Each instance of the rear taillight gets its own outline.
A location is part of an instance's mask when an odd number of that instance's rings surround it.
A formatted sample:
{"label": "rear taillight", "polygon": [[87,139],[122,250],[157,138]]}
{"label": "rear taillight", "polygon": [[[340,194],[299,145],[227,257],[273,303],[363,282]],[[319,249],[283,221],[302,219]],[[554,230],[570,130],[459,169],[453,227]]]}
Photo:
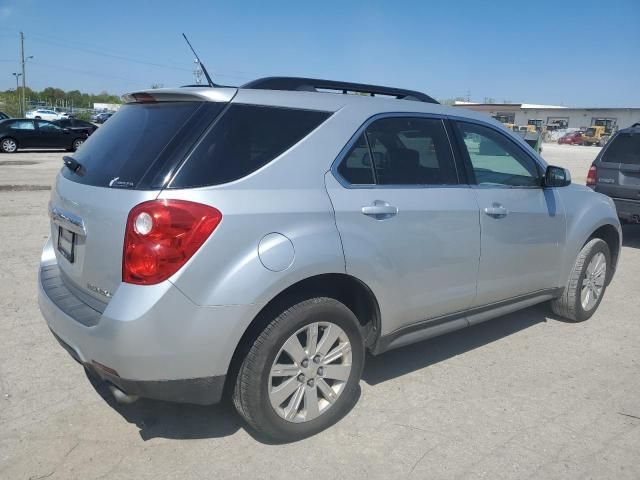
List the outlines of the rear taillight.
{"label": "rear taillight", "polygon": [[123,256],[122,277],[124,282],[143,285],[155,284],[165,280],[177,272],[202,245],[216,228],[222,219],[221,212],[210,206],[183,200],[155,200],[142,203],[133,208],[129,214],[126,227]]}
{"label": "rear taillight", "polygon": [[586,181],[586,185],[590,187],[595,187],[595,186],[597,182],[597,169],[595,165],[592,165],[589,170],[588,173]]}

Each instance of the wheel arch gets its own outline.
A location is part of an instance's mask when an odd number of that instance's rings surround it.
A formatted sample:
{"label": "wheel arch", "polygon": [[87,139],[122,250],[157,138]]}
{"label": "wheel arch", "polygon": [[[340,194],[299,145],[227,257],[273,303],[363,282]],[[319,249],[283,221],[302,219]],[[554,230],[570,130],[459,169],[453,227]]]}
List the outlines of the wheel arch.
{"label": "wheel arch", "polygon": [[347,306],[357,317],[363,330],[365,345],[369,347],[374,345],[379,335],[380,329],[380,311],[377,299],[372,291],[365,283],[353,276],[343,273],[326,273],[309,277],[289,286],[272,298],[258,313],[247,327],[239,341],[232,356],[227,375],[225,391],[230,392],[233,388],[240,365],[256,338],[273,318],[291,305],[313,297],[328,297],[336,299]]}
{"label": "wheel arch", "polygon": [[595,238],[599,238],[606,242],[610,250],[612,267],[607,278],[607,284],[609,284],[615,271],[620,253],[621,245],[621,237],[617,227],[611,224],[604,224],[593,231],[583,244],[583,247],[590,241]]}

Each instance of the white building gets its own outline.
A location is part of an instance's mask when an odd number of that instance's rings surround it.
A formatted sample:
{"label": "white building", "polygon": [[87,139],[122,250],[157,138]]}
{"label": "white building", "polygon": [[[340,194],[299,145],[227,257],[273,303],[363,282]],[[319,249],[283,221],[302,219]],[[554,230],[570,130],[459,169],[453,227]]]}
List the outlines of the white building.
{"label": "white building", "polygon": [[596,121],[602,119],[611,120],[619,128],[624,128],[640,121],[640,108],[610,108],[606,107],[584,108],[520,103],[498,104],[488,104],[456,101],[455,106],[483,112],[505,123],[513,123],[517,125],[528,125],[530,120],[542,120],[542,125],[562,125],[566,128],[575,128],[588,127],[594,125]]}

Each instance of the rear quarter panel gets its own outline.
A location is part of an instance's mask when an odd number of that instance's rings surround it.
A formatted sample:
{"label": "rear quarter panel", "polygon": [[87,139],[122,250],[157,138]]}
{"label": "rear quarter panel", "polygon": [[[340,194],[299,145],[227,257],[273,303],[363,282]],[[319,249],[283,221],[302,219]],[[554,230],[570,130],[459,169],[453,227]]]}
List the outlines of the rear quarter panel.
{"label": "rear quarter panel", "polygon": [[[182,292],[199,306],[265,304],[287,287],[310,276],[326,273],[337,273],[345,271],[343,254],[330,203],[325,191],[320,189],[306,190],[248,190],[240,188],[209,190],[164,191],[160,198],[180,198],[213,206],[222,212],[223,219],[212,235],[183,268],[170,279]],[[258,253],[261,240],[270,233],[279,233],[290,241],[289,245],[273,245],[272,248],[284,248],[292,250],[292,262],[280,272],[267,269]],[[265,255],[264,249],[261,255],[264,261]]]}

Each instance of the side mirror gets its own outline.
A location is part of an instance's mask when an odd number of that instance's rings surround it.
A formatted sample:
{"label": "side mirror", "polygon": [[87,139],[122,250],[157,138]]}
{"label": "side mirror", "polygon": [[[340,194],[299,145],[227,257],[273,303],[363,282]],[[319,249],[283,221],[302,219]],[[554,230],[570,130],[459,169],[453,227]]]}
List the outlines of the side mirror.
{"label": "side mirror", "polygon": [[548,166],[545,173],[544,182],[544,187],[562,187],[567,186],[571,184],[571,176],[569,171],[561,167],[553,166]]}

